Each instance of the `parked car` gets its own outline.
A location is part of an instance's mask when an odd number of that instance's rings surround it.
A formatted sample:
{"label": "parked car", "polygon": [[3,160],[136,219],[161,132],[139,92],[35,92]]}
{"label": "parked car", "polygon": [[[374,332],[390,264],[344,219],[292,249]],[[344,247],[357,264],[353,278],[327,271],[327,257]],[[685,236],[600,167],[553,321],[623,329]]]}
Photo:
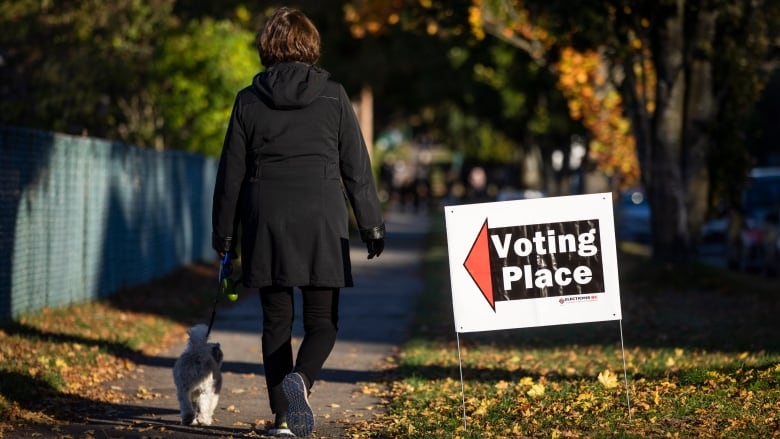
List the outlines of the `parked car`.
{"label": "parked car", "polygon": [[726,246],[728,264],[731,269],[758,271],[775,276],[780,270],[780,167],[776,168],[754,168],[751,172],[742,195],[741,204],[729,213]]}
{"label": "parked car", "polygon": [[615,218],[616,236],[618,240],[633,241],[647,244],[651,242],[652,238],[651,213],[649,201],[645,193],[642,189],[634,188],[620,192],[615,208]]}

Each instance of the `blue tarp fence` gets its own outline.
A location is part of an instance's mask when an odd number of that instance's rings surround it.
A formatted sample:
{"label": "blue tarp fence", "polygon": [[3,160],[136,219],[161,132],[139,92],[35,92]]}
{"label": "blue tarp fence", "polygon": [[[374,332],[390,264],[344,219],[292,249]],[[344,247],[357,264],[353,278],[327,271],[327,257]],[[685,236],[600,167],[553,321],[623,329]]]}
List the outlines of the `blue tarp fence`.
{"label": "blue tarp fence", "polygon": [[179,151],[160,151],[104,140],[9,127],[0,127],[0,322],[8,321],[22,314],[105,297],[122,288],[143,283],[191,262],[214,259],[214,253],[210,246],[211,202],[217,166],[217,159]]}

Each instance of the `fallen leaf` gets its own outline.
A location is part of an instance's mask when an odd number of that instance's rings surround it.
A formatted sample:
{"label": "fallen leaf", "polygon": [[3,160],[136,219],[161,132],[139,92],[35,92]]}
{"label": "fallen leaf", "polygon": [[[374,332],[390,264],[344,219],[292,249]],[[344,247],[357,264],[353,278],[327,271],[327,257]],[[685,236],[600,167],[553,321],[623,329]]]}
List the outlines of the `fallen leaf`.
{"label": "fallen leaf", "polygon": [[618,385],[617,380],[617,376],[612,372],[608,370],[605,370],[598,375],[598,381],[606,388],[613,388]]}
{"label": "fallen leaf", "polygon": [[540,397],[544,395],[545,391],[545,387],[541,384],[535,384],[531,386],[531,388],[527,393],[528,396],[533,397]]}

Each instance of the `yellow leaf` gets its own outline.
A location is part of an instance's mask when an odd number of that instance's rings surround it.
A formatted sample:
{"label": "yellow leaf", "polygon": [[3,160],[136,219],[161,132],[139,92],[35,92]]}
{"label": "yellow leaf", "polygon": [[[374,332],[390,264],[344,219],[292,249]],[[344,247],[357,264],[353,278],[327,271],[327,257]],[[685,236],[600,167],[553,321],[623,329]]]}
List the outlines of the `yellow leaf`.
{"label": "yellow leaf", "polygon": [[598,381],[606,388],[613,388],[617,386],[617,376],[612,372],[608,370],[605,370],[598,375]]}
{"label": "yellow leaf", "polygon": [[541,384],[535,384],[531,386],[531,388],[527,393],[528,396],[533,397],[540,397],[544,395],[545,391],[545,387]]}

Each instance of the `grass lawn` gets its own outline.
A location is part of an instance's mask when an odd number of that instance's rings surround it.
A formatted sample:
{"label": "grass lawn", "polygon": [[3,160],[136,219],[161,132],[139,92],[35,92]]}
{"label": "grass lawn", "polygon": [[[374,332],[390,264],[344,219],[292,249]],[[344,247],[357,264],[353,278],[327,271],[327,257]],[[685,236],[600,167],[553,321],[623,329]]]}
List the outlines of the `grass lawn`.
{"label": "grass lawn", "polygon": [[628,408],[618,321],[479,333],[460,334],[467,426],[465,430],[457,346],[452,314],[444,222],[435,220],[426,255],[426,289],[420,298],[413,336],[403,347],[385,383],[376,389],[390,409],[390,415],[353,426],[352,437],[403,438],[464,438],[675,437],[780,438],[780,432],[780,288],[779,280],[739,274],[701,265],[678,266],[653,264],[645,247],[620,243],[619,261],[630,414]]}

